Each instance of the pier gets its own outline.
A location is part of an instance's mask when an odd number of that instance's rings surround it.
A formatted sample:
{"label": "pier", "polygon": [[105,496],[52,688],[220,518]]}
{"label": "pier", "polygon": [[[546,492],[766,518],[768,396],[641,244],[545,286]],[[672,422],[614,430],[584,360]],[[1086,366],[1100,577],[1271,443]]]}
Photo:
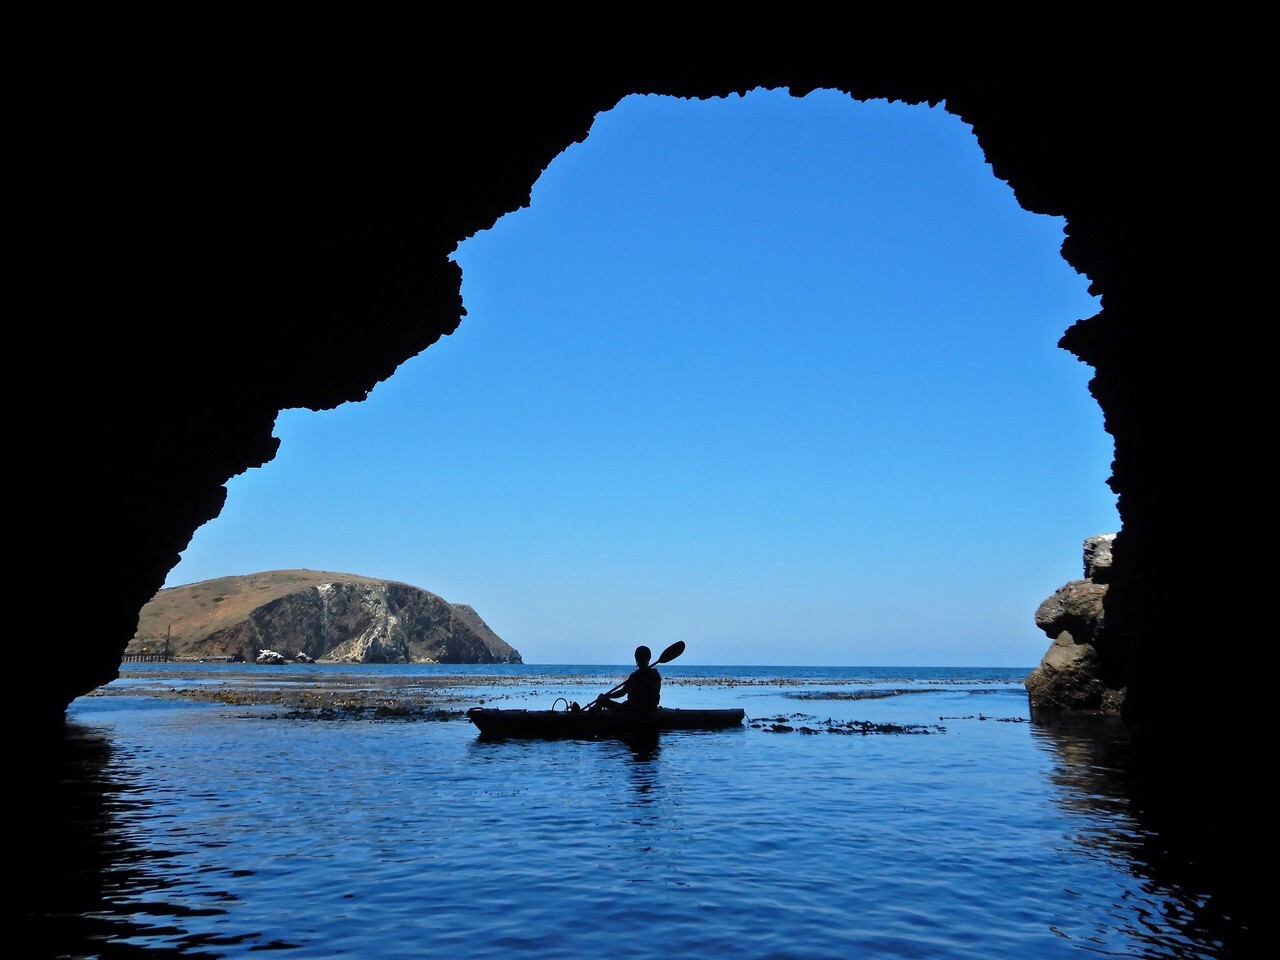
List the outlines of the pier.
{"label": "pier", "polygon": [[173,659],[170,654],[171,644],[171,625],[170,625],[163,640],[163,651],[153,651],[151,645],[143,645],[139,651],[131,652],[126,651],[122,656],[122,662],[168,662]]}

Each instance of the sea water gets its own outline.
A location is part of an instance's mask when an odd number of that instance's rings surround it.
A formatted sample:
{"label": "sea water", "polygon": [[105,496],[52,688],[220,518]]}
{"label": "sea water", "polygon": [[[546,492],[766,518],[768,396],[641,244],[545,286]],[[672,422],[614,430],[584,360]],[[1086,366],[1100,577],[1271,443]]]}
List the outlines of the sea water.
{"label": "sea water", "polygon": [[[1152,878],[1151,838],[1108,771],[1108,745],[1099,738],[1030,722],[1022,669],[688,667],[662,666],[664,706],[744,708],[740,730],[666,732],[656,741],[485,741],[464,715],[471,705],[561,709],[617,684],[628,668],[608,665],[394,666],[135,665],[114,682],[72,703],[55,771],[34,800],[39,848],[19,896],[29,923],[30,956],[364,958],[613,958],[1034,960],[1058,958],[1214,958],[1231,956],[1231,940],[1203,919],[1203,892]],[[330,704],[379,690],[433,710],[297,710],[305,690],[322,690]]]}

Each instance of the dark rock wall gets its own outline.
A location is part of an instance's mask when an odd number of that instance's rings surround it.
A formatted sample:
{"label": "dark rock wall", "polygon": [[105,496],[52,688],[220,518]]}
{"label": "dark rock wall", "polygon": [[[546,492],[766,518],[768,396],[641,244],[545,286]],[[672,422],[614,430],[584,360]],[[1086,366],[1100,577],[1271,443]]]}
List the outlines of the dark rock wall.
{"label": "dark rock wall", "polygon": [[860,8],[840,24],[729,16],[713,31],[619,7],[620,31],[526,31],[484,11],[484,23],[451,23],[363,40],[352,24],[335,39],[259,21],[223,36],[214,22],[157,36],[153,24],[131,39],[124,30],[64,29],[29,38],[44,59],[14,89],[15,276],[27,303],[11,317],[16,395],[28,402],[13,411],[22,545],[39,539],[40,574],[75,578],[57,605],[58,665],[23,687],[27,713],[57,732],[71,700],[115,678],[141,609],[158,591],[198,527],[221,512],[227,480],[274,458],[277,411],[358,401],[402,363],[456,328],[463,316],[458,268],[447,259],[459,242],[527,203],[535,180],[557,154],[588,134],[593,117],[631,93],[723,98],[759,87],[844,90],[856,98],[940,104],[970,124],[996,176],[1010,184],[1025,210],[1067,218],[1063,257],[1090,279],[1103,309],[1066,330],[1060,344],[1094,370],[1090,386],[1116,447],[1111,479],[1121,518],[1105,603],[1105,643],[1097,648],[1099,676],[1125,693],[1125,717],[1141,736],[1144,779],[1134,807],[1191,833],[1189,862],[1222,864],[1228,877],[1263,837],[1252,755],[1266,669],[1254,654],[1256,625],[1244,623],[1245,576],[1262,538],[1240,515],[1261,503],[1256,449],[1266,449],[1252,363],[1264,357],[1265,310],[1246,294],[1255,274],[1239,264],[1258,233],[1234,222],[1257,215],[1246,194],[1270,182],[1254,175],[1261,112],[1241,117],[1258,86],[1242,75],[1252,63],[1235,23],[1230,44],[1214,13],[1139,30],[1081,11],[1039,10],[988,26],[958,22],[979,15],[910,12],[891,24]]}
{"label": "dark rock wall", "polygon": [[[159,76],[133,66],[82,85],[59,116],[62,136],[79,148],[59,153],[59,308],[84,322],[51,343],[59,377],[84,403],[86,415],[52,423],[46,445],[59,448],[41,467],[74,478],[74,496],[47,501],[94,580],[72,606],[63,668],[33,695],[37,712],[57,719],[72,699],[114,678],[142,606],[155,594],[197,528],[220,513],[227,480],[274,457],[273,418],[284,407],[328,408],[362,398],[401,363],[455,329],[463,316],[458,268],[447,259],[458,242],[528,202],[533,183],[556,154],[587,135],[594,115],[634,92],[707,98],[784,85],[799,95],[820,87],[912,103],[940,103],[971,125],[998,178],[1008,180],[1025,209],[1068,219],[1063,256],[1091,279],[1104,308],[1065,331],[1062,344],[1097,371],[1091,385],[1116,446],[1113,480],[1122,520],[1107,608],[1107,675],[1128,689],[1126,709],[1135,721],[1162,722],[1181,715],[1184,686],[1202,674],[1202,663],[1169,652],[1194,643],[1199,611],[1183,608],[1179,633],[1166,629],[1186,573],[1176,548],[1189,510],[1171,478],[1185,476],[1189,377],[1206,355],[1204,340],[1171,334],[1170,313],[1195,302],[1196,275],[1176,268],[1191,255],[1187,234],[1152,212],[1168,198],[1168,181],[1192,161],[1169,146],[1168,109],[1150,86],[1162,67],[1117,40],[1058,37],[1017,53],[950,37],[936,48],[882,36],[864,49],[786,48],[764,31],[751,43],[666,44],[597,56],[572,48],[502,52],[501,83],[481,84],[454,60],[419,52],[397,72],[344,70],[339,60],[283,66],[278,56],[224,61],[174,58]],[[488,58],[469,69],[492,72],[500,62]]]}

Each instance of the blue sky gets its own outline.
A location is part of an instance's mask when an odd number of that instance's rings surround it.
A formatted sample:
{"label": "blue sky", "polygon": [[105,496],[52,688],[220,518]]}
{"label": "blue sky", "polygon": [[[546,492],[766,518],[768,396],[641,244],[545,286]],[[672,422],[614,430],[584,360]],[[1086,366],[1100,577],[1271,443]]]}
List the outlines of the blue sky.
{"label": "blue sky", "polygon": [[632,96],[598,118],[588,138],[557,157],[533,189],[532,203],[458,246],[467,314],[458,330],[400,368],[365,400],[323,412],[284,410],[277,419],[278,459],[232,479],[223,515],[198,530],[166,586],[275,569],[308,568],[403,581],[472,607],[530,663],[628,663],[634,645],[686,641],[685,664],[1035,666],[1050,643],[1032,619],[1040,602],[1081,573],[1083,539],[1120,528],[1108,485],[1113,446],[1086,386],[1092,370],[1055,345],[1068,325],[1099,310],[1087,281],[1060,258],[1065,221],[1026,213],[984,160],[970,129],[942,107],[857,102],[839,93],[756,92],[717,101]]}

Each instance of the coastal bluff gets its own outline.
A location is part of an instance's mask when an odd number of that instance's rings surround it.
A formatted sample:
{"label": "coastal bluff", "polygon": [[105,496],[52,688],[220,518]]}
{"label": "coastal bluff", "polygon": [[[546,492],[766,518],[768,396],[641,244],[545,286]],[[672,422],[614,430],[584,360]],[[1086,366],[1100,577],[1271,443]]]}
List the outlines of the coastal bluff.
{"label": "coastal bluff", "polygon": [[305,570],[283,570],[220,578],[163,589],[141,609],[136,633],[125,649],[125,656],[162,656],[182,660],[224,660],[256,662],[266,653],[285,660],[348,663],[523,663],[520,653],[499,637],[469,605],[451,603],[433,593],[408,584],[341,573]]}

